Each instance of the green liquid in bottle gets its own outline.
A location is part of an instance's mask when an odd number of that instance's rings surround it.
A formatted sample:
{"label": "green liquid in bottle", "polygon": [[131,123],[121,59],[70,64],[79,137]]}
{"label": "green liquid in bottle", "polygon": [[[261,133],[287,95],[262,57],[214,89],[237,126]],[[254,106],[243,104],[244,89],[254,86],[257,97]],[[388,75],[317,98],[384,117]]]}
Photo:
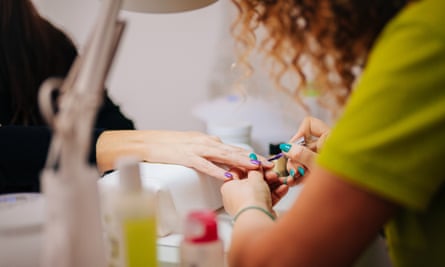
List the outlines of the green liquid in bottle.
{"label": "green liquid in bottle", "polygon": [[157,258],[157,254],[156,243],[157,239],[156,228],[156,222],[155,217],[148,217],[150,218],[130,219],[125,220],[123,228],[125,239],[125,244],[127,267],[158,267]]}

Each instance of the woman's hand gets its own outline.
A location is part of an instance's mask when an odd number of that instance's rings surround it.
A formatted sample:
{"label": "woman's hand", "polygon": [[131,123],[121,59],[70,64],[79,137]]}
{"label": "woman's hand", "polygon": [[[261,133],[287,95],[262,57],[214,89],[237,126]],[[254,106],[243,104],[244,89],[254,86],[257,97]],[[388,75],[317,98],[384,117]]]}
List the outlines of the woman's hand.
{"label": "woman's hand", "polygon": [[[281,178],[288,181],[286,182],[291,186],[299,183],[303,179],[299,179],[312,169],[315,157],[322,147],[325,140],[329,134],[330,128],[325,122],[313,117],[306,117],[301,124],[296,134],[290,139],[289,143],[280,145],[280,147],[285,155],[288,157],[287,168],[290,177],[285,177]],[[302,137],[304,136],[305,142],[302,146],[294,143]]]}
{"label": "woman's hand", "polygon": [[99,170],[103,172],[114,168],[114,163],[117,158],[124,155],[132,155],[137,156],[144,161],[150,162],[174,164],[182,165],[193,168],[210,176],[224,180],[230,178],[226,168],[235,167],[245,170],[251,170],[258,169],[260,166],[259,160],[266,168],[274,165],[264,158],[259,156],[257,161],[254,161],[249,158],[250,151],[234,146],[222,143],[219,138],[198,132],[134,130],[126,131],[105,131],[99,138],[96,145],[96,157]]}

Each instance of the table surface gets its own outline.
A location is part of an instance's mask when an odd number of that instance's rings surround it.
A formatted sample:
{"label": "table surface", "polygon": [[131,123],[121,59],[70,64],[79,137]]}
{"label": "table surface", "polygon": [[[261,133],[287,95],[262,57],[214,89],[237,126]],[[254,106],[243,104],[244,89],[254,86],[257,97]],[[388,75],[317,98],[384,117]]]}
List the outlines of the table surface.
{"label": "table surface", "polygon": [[[179,266],[179,246],[182,239],[182,234],[172,234],[165,237],[158,238],[158,258],[160,265],[159,267],[170,267]],[[224,248],[226,252],[227,252],[230,245],[232,229],[232,218],[222,209],[217,211],[218,226],[218,230],[219,236],[222,240],[224,244]],[[297,186],[292,188],[288,193],[274,208],[278,213],[282,213],[289,209],[301,190],[301,186]]]}
{"label": "table surface", "polygon": [[[21,200],[17,203],[12,199],[3,199],[0,209],[0,229],[7,230],[11,228],[19,227],[34,231],[21,236],[13,235],[0,234],[0,265],[6,262],[21,262],[12,266],[30,266],[27,262],[31,262],[34,267],[40,256],[40,251],[42,239],[41,226],[44,220],[43,212],[44,200],[41,196],[37,197],[33,195],[28,195],[31,201]],[[182,234],[172,234],[158,239],[158,253],[159,267],[170,267],[179,266],[179,246],[182,239]],[[217,211],[218,225],[218,229],[219,235],[224,244],[225,251],[229,249],[232,230],[232,218],[222,209]],[[275,208],[279,212],[283,212],[289,208],[298,194],[300,188],[294,187],[288,194]],[[26,252],[27,257],[17,257],[17,251]]]}

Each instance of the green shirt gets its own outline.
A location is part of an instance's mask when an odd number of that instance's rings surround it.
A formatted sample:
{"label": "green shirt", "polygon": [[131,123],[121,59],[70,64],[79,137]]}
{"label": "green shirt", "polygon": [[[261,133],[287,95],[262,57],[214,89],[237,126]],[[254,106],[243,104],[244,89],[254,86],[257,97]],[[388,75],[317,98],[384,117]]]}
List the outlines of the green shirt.
{"label": "green shirt", "polygon": [[366,68],[347,104],[343,115],[333,129],[317,160],[320,165],[350,182],[400,205],[400,210],[386,227],[390,252],[394,266],[445,266],[445,69],[445,0],[423,0],[412,4],[407,7],[386,26],[372,49]]}

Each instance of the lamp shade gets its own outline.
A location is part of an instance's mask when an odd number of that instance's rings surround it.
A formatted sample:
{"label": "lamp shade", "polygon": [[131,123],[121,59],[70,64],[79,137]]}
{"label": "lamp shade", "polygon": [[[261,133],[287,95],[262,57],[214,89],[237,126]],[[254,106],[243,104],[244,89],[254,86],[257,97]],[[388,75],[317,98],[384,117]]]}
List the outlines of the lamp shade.
{"label": "lamp shade", "polygon": [[179,12],[197,9],[212,4],[218,0],[124,0],[123,2],[122,9],[132,11],[138,12],[153,13],[166,13]]}

